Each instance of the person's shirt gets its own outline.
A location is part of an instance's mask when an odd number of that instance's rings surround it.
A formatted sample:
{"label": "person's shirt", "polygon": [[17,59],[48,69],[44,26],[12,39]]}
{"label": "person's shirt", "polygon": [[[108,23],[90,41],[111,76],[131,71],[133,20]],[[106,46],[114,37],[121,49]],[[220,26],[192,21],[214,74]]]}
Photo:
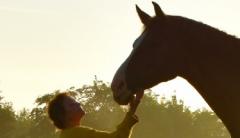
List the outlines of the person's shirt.
{"label": "person's shirt", "polygon": [[75,127],[62,130],[61,135],[60,133],[60,138],[129,138],[131,134],[131,131],[133,127],[138,121],[137,117],[128,113],[127,113],[123,121],[118,126],[116,131],[112,132],[102,131],[96,130],[92,128],[82,126],[80,127]]}

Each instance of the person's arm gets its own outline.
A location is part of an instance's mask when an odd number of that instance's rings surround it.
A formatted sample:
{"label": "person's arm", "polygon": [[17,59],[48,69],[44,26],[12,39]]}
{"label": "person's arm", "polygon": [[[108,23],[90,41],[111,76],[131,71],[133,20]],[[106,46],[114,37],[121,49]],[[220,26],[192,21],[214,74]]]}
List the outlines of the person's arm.
{"label": "person's arm", "polygon": [[83,126],[79,127],[76,127],[64,130],[63,129],[60,135],[60,138],[116,138],[109,132],[105,131],[101,131],[88,127]]}
{"label": "person's arm", "polygon": [[[129,138],[130,134],[131,136],[131,131],[134,125],[135,124],[139,121],[138,120],[136,116],[131,114],[132,113],[128,112],[125,117],[123,121],[117,126],[117,130],[111,133],[107,131],[102,131],[96,130],[92,128],[88,128],[84,127],[79,128],[77,132],[76,131],[72,133],[76,133],[73,135],[77,135],[77,133],[80,134],[76,137],[65,137],[68,138],[101,138]],[[85,130],[80,132],[80,129],[83,130],[83,129]]]}
{"label": "person's arm", "polygon": [[125,117],[123,121],[117,126],[117,130],[114,132],[115,136],[115,138],[128,138],[131,134],[132,129],[134,125],[138,122],[138,119],[136,115],[133,115],[129,112],[128,112]]}
{"label": "person's arm", "polygon": [[132,99],[129,104],[130,108],[125,117],[123,121],[118,125],[117,129],[118,130],[113,133],[114,135],[115,133],[115,138],[127,138],[131,135],[131,131],[134,125],[138,122],[138,118],[135,114],[137,108],[143,95],[143,92],[141,93],[135,97],[134,95],[132,98]]}

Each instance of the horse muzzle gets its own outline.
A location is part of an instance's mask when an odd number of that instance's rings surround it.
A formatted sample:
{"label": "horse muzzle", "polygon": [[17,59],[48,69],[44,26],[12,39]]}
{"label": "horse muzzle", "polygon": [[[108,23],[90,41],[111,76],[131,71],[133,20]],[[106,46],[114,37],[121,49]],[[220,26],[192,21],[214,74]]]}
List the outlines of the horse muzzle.
{"label": "horse muzzle", "polygon": [[125,91],[127,92],[124,92],[119,95],[113,95],[115,101],[120,105],[127,105],[130,101],[132,99],[133,93],[132,95],[130,91]]}

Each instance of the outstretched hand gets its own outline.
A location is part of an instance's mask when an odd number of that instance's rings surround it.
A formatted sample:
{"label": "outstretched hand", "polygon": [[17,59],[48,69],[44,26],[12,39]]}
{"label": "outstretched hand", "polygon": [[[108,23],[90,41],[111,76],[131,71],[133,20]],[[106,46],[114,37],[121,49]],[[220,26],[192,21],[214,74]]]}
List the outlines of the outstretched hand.
{"label": "outstretched hand", "polygon": [[144,94],[143,90],[142,92],[138,92],[135,97],[135,95],[134,95],[131,100],[129,104],[130,107],[129,112],[134,115],[139,104]]}

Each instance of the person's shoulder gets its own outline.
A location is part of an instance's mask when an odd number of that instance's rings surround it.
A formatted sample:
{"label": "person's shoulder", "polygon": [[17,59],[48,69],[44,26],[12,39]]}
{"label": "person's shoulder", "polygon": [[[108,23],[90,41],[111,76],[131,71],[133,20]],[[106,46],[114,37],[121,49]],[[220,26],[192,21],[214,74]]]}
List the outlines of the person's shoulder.
{"label": "person's shoulder", "polygon": [[62,130],[61,135],[60,133],[60,138],[69,138],[69,137],[73,138],[77,137],[76,138],[81,136],[82,137],[90,135],[90,134],[95,132],[96,131],[92,128],[84,126],[80,126],[82,127],[74,127]]}
{"label": "person's shoulder", "polygon": [[96,131],[96,130],[90,127],[86,126],[82,126],[78,127],[79,130],[84,131]]}
{"label": "person's shoulder", "polygon": [[75,131],[80,132],[92,131],[96,131],[92,128],[87,126],[80,126],[78,127],[74,127],[63,130],[63,132],[77,132]]}
{"label": "person's shoulder", "polygon": [[84,126],[80,126],[82,127],[76,127],[64,130],[62,132],[60,136],[60,138],[108,138],[113,137],[113,134],[106,131],[102,131],[94,129],[90,127]]}

